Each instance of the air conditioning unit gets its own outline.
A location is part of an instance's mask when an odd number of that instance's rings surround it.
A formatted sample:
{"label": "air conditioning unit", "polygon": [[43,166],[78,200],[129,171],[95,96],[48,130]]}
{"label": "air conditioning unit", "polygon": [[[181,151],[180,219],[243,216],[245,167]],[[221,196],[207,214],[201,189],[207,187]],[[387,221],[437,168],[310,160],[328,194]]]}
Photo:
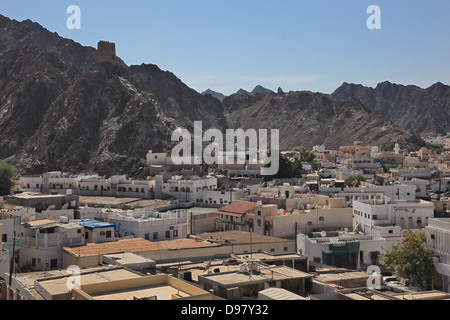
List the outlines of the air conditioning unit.
{"label": "air conditioning unit", "polygon": [[173,230],[174,230],[174,227],[172,226],[168,229]]}
{"label": "air conditioning unit", "polygon": [[103,231],[101,231],[100,234],[100,236],[104,236],[106,233]]}

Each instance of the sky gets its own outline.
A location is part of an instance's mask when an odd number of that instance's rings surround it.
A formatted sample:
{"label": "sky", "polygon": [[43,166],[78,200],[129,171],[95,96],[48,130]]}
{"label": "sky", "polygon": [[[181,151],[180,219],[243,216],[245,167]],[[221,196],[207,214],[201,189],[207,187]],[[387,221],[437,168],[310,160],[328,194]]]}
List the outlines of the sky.
{"label": "sky", "polygon": [[[96,0],[15,0],[1,2],[0,14],[19,21],[30,19],[63,37],[72,39],[86,46],[96,47],[99,40],[116,42],[117,55],[129,65],[153,64],[173,73],[190,87],[200,92],[209,89],[229,95],[241,88],[250,91],[258,84],[275,91],[280,87],[286,92],[304,90],[331,93],[344,82],[361,84],[372,87],[383,81],[427,87],[439,81],[450,85],[450,0],[285,0]],[[80,29],[68,29],[67,20],[72,16],[66,10],[71,4],[80,7]],[[372,20],[374,12],[366,10],[372,5],[380,7],[380,29],[368,29],[367,22]]]}

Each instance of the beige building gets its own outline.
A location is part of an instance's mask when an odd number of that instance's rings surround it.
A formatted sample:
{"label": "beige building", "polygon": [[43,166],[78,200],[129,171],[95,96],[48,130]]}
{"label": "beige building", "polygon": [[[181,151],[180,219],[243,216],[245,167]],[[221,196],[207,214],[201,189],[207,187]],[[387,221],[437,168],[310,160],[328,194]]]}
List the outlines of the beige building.
{"label": "beige building", "polygon": [[198,285],[207,291],[213,290],[215,295],[228,300],[241,300],[247,298],[257,298],[259,291],[267,289],[271,287],[282,288],[299,295],[305,295],[310,292],[313,275],[284,266],[269,266],[261,265],[255,262],[239,265],[239,271],[212,273],[198,276]]}

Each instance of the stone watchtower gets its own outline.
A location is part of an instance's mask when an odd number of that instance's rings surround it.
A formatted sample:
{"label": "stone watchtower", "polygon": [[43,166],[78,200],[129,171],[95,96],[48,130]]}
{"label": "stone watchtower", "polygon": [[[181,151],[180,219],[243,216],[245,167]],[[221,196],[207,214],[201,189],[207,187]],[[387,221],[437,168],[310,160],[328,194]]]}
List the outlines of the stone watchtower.
{"label": "stone watchtower", "polygon": [[99,63],[104,62],[110,62],[114,64],[115,66],[116,62],[116,52],[115,43],[108,42],[104,41],[100,41],[99,43],[98,41],[98,58],[97,60]]}

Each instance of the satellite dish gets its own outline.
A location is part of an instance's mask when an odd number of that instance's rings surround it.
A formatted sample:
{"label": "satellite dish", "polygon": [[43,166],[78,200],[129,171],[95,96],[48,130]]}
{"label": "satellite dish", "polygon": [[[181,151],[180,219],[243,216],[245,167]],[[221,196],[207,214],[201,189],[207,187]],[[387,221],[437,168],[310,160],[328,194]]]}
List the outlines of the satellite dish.
{"label": "satellite dish", "polygon": [[321,237],[326,237],[326,235],[327,235],[325,231],[321,231],[323,232],[320,232]]}

